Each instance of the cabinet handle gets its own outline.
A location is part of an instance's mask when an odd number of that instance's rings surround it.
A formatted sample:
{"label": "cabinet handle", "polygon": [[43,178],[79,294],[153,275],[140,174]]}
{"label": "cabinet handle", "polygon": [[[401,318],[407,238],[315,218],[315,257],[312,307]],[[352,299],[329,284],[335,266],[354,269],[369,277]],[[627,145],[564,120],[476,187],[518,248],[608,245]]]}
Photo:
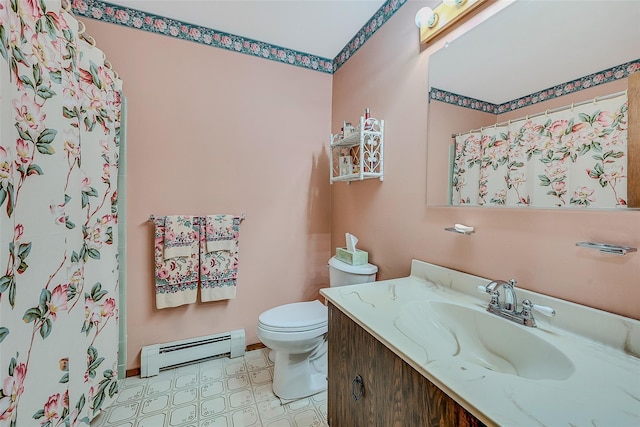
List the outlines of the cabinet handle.
{"label": "cabinet handle", "polygon": [[359,374],[353,379],[352,384],[352,397],[354,401],[360,400],[363,397],[364,393],[364,383],[362,378]]}

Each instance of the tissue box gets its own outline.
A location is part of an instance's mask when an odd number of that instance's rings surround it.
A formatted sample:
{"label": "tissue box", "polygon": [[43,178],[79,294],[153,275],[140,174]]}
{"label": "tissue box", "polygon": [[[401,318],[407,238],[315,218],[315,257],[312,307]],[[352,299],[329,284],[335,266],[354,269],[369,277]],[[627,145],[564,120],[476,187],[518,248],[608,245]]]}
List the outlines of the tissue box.
{"label": "tissue box", "polygon": [[336,248],[336,258],[341,261],[355,266],[358,265],[363,265],[368,263],[368,252],[358,249],[354,252],[350,252],[345,248]]}

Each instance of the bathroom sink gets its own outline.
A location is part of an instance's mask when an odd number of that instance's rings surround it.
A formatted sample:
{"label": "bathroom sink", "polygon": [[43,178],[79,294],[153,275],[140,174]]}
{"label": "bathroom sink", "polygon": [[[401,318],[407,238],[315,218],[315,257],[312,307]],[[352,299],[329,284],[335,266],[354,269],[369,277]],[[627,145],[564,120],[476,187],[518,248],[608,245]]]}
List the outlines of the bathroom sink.
{"label": "bathroom sink", "polygon": [[481,308],[440,301],[417,301],[405,305],[400,315],[395,319],[395,326],[412,341],[424,348],[427,355],[427,363],[449,359],[457,359],[461,365],[461,369],[468,369],[466,364],[472,364],[491,371],[531,379],[563,380],[569,378],[575,370],[573,363],[562,351],[539,336],[535,329],[522,326],[488,312]]}

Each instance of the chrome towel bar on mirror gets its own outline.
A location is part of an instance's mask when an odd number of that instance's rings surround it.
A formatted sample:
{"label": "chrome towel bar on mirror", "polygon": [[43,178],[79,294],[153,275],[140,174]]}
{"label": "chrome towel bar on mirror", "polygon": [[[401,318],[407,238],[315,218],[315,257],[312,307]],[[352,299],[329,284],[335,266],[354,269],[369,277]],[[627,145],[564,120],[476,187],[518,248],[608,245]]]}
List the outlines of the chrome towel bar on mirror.
{"label": "chrome towel bar on mirror", "polygon": [[577,242],[576,246],[584,247],[588,248],[595,249],[601,252],[606,253],[617,255],[625,255],[630,252],[637,252],[637,248],[631,247],[612,244],[603,243],[587,242]]}

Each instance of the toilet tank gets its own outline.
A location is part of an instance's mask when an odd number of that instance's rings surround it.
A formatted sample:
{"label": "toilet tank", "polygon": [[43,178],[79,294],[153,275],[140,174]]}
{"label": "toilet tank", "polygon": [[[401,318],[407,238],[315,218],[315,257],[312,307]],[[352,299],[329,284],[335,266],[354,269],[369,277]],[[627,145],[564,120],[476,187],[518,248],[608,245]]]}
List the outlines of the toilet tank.
{"label": "toilet tank", "polygon": [[372,264],[367,264],[355,266],[351,265],[332,257],[329,262],[330,287],[342,286],[347,285],[371,282],[375,281],[376,275],[378,268]]}

